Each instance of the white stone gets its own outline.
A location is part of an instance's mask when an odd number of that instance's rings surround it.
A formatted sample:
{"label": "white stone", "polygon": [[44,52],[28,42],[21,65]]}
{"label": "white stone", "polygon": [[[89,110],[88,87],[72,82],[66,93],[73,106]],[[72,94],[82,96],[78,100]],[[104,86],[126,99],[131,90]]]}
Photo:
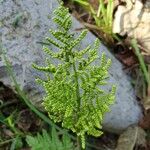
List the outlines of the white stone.
{"label": "white stone", "polygon": [[115,17],[113,23],[113,32],[122,35],[127,34],[129,38],[133,38],[137,39],[140,44],[144,49],[145,53],[145,55],[150,55],[150,2],[147,1],[143,4],[142,0],[134,0],[134,3],[132,0],[128,0],[126,1],[127,5],[125,6],[119,5],[115,14]]}

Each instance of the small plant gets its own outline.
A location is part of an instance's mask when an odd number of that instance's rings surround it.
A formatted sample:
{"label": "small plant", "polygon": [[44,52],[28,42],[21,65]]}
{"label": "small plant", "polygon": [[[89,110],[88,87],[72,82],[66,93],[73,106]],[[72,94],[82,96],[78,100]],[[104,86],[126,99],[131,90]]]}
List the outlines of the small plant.
{"label": "small plant", "polygon": [[55,128],[53,126],[51,134],[48,134],[46,130],[44,130],[43,129],[42,134],[39,134],[38,132],[37,136],[33,137],[34,136],[29,136],[29,134],[26,138],[27,143],[31,148],[33,150],[42,150],[44,147],[44,150],[75,150],[75,147],[74,149],[73,144],[68,136],[65,133],[62,137],[62,140],[60,140]]}
{"label": "small plant", "polygon": [[[111,64],[111,60],[106,58],[105,54],[102,54],[100,64],[96,65],[90,65],[100,59],[97,52],[99,47],[99,40],[97,39],[94,44],[95,45],[90,45],[86,48],[82,50],[77,50],[77,46],[86,35],[88,30],[83,30],[81,34],[77,37],[75,37],[74,33],[70,33],[70,30],[72,23],[71,17],[67,8],[66,8],[61,5],[59,8],[54,11],[54,15],[53,21],[58,25],[58,30],[55,31],[51,29],[49,31],[53,37],[47,37],[43,47],[44,52],[49,55],[51,59],[46,61],[47,65],[44,67],[39,66],[35,64],[32,66],[35,68],[46,73],[47,79],[37,79],[38,82],[41,83],[45,90],[46,94],[43,101],[43,105],[48,113],[50,118],[56,122],[62,122],[63,127],[71,130],[77,134],[78,140],[78,147],[80,147],[80,142],[81,140],[83,150],[85,147],[85,137],[86,133],[90,135],[96,136],[100,136],[102,133],[101,128],[102,128],[101,124],[103,119],[103,115],[110,110],[109,107],[113,102],[115,97],[115,87],[113,86],[111,92],[106,92],[99,87],[103,86],[108,84],[105,80],[109,75],[108,70]],[[57,48],[57,53],[50,49],[51,44]]]}
{"label": "small plant", "polygon": [[[103,34],[106,34],[109,39],[114,36],[112,32],[113,18],[113,0],[109,0],[107,1],[107,5],[106,6],[104,0],[98,0],[99,5],[97,9],[92,6],[88,0],[72,0],[75,2],[81,5],[94,19],[96,27],[95,28],[100,30]],[[90,27],[94,27],[94,26],[86,24]]]}

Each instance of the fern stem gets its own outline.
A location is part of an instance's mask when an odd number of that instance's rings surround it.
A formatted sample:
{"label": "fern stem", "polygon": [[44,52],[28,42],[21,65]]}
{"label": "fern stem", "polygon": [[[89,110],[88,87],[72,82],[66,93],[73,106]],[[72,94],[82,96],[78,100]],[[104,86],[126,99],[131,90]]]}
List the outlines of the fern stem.
{"label": "fern stem", "polygon": [[[80,92],[79,85],[78,76],[76,68],[75,62],[73,62],[73,68],[75,76],[76,88],[76,94],[78,106],[77,107],[78,111],[80,111],[81,101],[80,96]],[[78,150],[83,150],[82,147],[81,143],[81,139],[80,136],[77,136],[77,144]],[[78,116],[77,117],[78,119]]]}
{"label": "fern stem", "polygon": [[78,110],[80,110],[80,102],[81,104],[80,99],[80,95],[79,88],[78,75],[76,70],[75,61],[73,64],[73,68],[75,76],[76,88],[76,94],[78,106]]}
{"label": "fern stem", "polygon": [[77,136],[77,146],[78,150],[83,150],[81,144],[81,140],[79,136]]}

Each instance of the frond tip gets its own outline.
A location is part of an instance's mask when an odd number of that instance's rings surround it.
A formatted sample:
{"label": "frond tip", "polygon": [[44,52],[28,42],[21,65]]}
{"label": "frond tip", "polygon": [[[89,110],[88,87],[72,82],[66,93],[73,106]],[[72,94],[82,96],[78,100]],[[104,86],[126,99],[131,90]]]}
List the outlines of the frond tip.
{"label": "frond tip", "polygon": [[71,17],[69,14],[69,9],[64,7],[61,5],[58,7],[59,8],[55,10],[54,13],[55,16],[54,16],[53,20],[58,26],[59,27],[65,30],[66,31],[68,31],[70,28],[72,24]]}

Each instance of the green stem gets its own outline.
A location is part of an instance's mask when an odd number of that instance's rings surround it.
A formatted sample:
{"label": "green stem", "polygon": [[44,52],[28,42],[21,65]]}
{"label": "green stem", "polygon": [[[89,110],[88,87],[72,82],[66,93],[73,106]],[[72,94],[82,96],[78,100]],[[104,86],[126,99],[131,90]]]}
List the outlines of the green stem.
{"label": "green stem", "polygon": [[132,45],[135,50],[137,56],[139,60],[140,65],[144,75],[146,81],[149,86],[150,84],[150,77],[148,73],[148,71],[145,64],[143,57],[141,54],[137,44],[137,42],[134,38],[131,42]]}
{"label": "green stem", "polygon": [[86,150],[82,148],[81,140],[80,136],[77,136],[77,146],[78,150]]}
{"label": "green stem", "polygon": [[[79,85],[78,76],[75,64],[75,61],[73,64],[73,68],[75,76],[76,88],[76,94],[78,106],[77,110],[78,109],[79,112],[80,110],[81,103],[80,96],[80,92]],[[78,135],[77,138],[77,144],[78,150],[82,150],[81,141],[80,137]]]}
{"label": "green stem", "polygon": [[75,62],[73,64],[73,69],[75,74],[75,78],[76,82],[75,80],[76,84],[76,94],[78,106],[78,110],[80,110],[80,102],[81,104],[80,99],[80,93],[79,89],[78,76],[76,69]]}

